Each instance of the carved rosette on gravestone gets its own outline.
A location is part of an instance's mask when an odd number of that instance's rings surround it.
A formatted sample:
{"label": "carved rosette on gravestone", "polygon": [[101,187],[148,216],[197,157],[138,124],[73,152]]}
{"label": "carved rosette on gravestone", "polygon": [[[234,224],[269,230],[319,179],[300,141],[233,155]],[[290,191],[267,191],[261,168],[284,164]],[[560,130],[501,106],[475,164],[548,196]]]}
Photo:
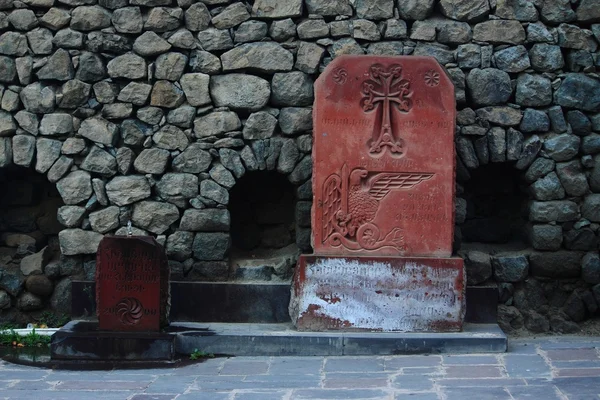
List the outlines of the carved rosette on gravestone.
{"label": "carved rosette on gravestone", "polygon": [[315,85],[313,165],[313,181],[312,238],[315,256],[301,256],[295,274],[289,313],[299,330],[356,329],[392,331],[452,331],[461,329],[464,316],[464,269],[462,259],[451,257],[454,225],[455,157],[454,145],[455,111],[454,87],[444,69],[431,57],[340,56],[330,63]]}
{"label": "carved rosette on gravestone", "polygon": [[107,236],[102,239],[97,252],[96,287],[97,314],[99,322],[99,329],[110,331],[157,331],[168,324],[169,298],[169,269],[168,262],[164,249],[153,237],[117,236],[111,237]]}

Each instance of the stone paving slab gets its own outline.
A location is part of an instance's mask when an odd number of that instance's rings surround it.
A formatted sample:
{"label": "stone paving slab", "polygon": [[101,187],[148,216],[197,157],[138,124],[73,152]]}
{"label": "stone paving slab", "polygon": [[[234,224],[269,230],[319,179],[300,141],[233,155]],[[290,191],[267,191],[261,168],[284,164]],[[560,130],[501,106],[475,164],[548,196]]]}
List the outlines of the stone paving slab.
{"label": "stone paving slab", "polygon": [[509,377],[527,378],[530,377],[550,377],[552,367],[541,356],[534,354],[529,354],[525,355],[519,354],[508,354],[503,357],[503,361],[506,372]]}
{"label": "stone paving slab", "polygon": [[467,399],[514,400],[528,399],[561,400],[600,400],[600,338],[556,337],[543,339],[520,339],[511,341],[508,354],[465,354],[337,357],[245,357],[208,359],[204,362],[175,369],[88,371],[49,370],[22,366],[0,361],[0,399],[99,400],[308,400],[368,399],[381,400],[463,400]]}
{"label": "stone paving slab", "polygon": [[504,373],[503,369],[501,367],[484,365],[458,365],[456,366],[449,366],[445,367],[446,376],[450,378],[498,378],[503,377]]}
{"label": "stone paving slab", "polygon": [[557,377],[600,377],[600,368],[566,368],[564,369],[560,369],[556,370],[555,375]]}
{"label": "stone paving slab", "polygon": [[366,357],[331,357],[327,360],[324,368],[325,372],[380,372],[384,371],[384,357]]}
{"label": "stone paving slab", "polygon": [[518,399],[529,399],[533,400],[537,399],[550,400],[561,400],[565,398],[563,394],[553,385],[543,386],[527,385],[529,386],[518,386],[508,387],[507,389],[509,393],[513,398]]}
{"label": "stone paving slab", "polygon": [[[476,395],[478,400],[513,400],[507,389],[502,387],[489,387],[484,390],[478,391]],[[448,389],[445,393],[448,399],[456,400],[461,399],[470,399],[474,398],[474,393],[472,388],[466,387],[460,387],[456,388]]]}
{"label": "stone paving slab", "polygon": [[442,356],[436,355],[415,355],[417,356],[401,357],[391,357],[386,359],[385,364],[385,371],[393,371],[402,368],[436,367],[441,365]]}
{"label": "stone paving slab", "polygon": [[231,400],[235,394],[228,392],[202,392],[201,394],[198,392],[191,392],[189,393],[183,394],[177,397],[177,400],[200,400],[198,399],[207,400]]}
{"label": "stone paving slab", "polygon": [[287,375],[310,374],[319,375],[323,367],[325,358],[321,357],[305,357],[301,358],[291,357],[285,357],[281,358],[274,358],[270,365],[269,373],[273,375]]}
{"label": "stone paving slab", "polygon": [[394,400],[439,400],[440,398],[437,393],[433,392],[423,392],[421,393],[412,393],[408,394],[402,393],[398,393],[394,398]]}
{"label": "stone paving slab", "polygon": [[600,360],[585,361],[581,361],[576,360],[576,361],[551,361],[552,366],[559,369],[564,368],[600,368]]}
{"label": "stone paving slab", "polygon": [[287,392],[274,392],[256,391],[258,392],[237,393],[234,397],[235,400],[279,400],[286,396]]}
{"label": "stone paving slab", "polygon": [[388,374],[376,373],[366,373],[362,374],[358,373],[351,374],[337,373],[326,374],[326,377],[323,382],[323,388],[384,388],[388,387],[389,378]]}
{"label": "stone paving slab", "polygon": [[478,388],[487,387],[500,387],[519,386],[523,386],[527,384],[525,380],[516,378],[491,378],[478,379],[474,378],[448,379],[443,378],[435,381],[441,387],[446,387],[450,388],[459,387]]}
{"label": "stone paving slab", "polygon": [[443,358],[443,364],[448,365],[496,365],[500,363],[499,358],[495,355],[444,355]]}
{"label": "stone paving slab", "polygon": [[130,399],[133,400],[171,400],[175,399],[178,395],[170,394],[136,394]]}
{"label": "stone paving slab", "polygon": [[594,348],[580,348],[578,349],[559,349],[545,350],[546,356],[552,361],[564,361],[585,360],[589,360],[600,361],[600,356]]}
{"label": "stone paving slab", "polygon": [[439,375],[443,372],[441,367],[418,367],[414,368],[406,367],[401,369],[401,373],[408,376],[411,375]]}
{"label": "stone paving slab", "polygon": [[409,392],[426,390],[427,391],[433,391],[435,382],[434,378],[430,376],[415,376],[399,375],[394,377],[391,384],[395,388],[404,391],[409,391]]}
{"label": "stone paving slab", "polygon": [[76,400],[91,399],[118,400],[129,399],[133,397],[135,393],[124,391],[116,392],[118,391],[97,393],[86,391],[54,391],[50,390],[46,391],[34,390],[21,390],[9,389],[0,391],[0,398],[4,399],[17,400],[47,399],[58,400]]}

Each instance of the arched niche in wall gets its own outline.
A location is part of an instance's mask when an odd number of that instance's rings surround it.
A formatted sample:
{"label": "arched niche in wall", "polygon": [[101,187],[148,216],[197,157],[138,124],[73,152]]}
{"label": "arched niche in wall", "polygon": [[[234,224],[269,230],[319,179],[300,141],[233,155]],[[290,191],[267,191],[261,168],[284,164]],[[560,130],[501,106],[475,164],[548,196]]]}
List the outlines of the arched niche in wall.
{"label": "arched niche in wall", "polygon": [[[242,177],[230,191],[229,209],[231,214],[231,243],[230,260],[234,277],[241,279],[264,279],[268,280],[289,279],[291,275],[291,270],[300,252],[296,227],[300,225],[305,226],[307,217],[302,208],[302,203],[297,203],[296,188],[283,175],[273,171],[257,171],[249,173]],[[310,224],[310,213],[307,220]]]}
{"label": "arched niche in wall", "polygon": [[0,197],[0,311],[0,322],[30,322],[35,319],[28,314],[49,310],[54,303],[52,294],[56,286],[60,284],[62,276],[60,269],[60,251],[57,234],[64,228],[57,220],[57,210],[64,204],[54,184],[49,182],[44,176],[30,168],[8,165],[0,169],[0,186],[2,190]]}

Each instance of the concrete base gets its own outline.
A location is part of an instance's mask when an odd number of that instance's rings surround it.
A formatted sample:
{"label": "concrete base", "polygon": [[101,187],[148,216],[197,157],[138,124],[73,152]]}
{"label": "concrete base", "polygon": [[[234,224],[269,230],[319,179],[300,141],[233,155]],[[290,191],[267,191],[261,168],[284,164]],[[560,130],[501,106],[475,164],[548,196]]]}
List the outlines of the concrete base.
{"label": "concrete base", "polygon": [[137,362],[160,361],[172,362],[175,358],[174,345],[175,338],[174,334],[158,332],[128,332],[106,331],[98,330],[98,321],[71,321],[52,336],[51,345],[51,360],[105,361],[118,361]]}
{"label": "concrete base", "polygon": [[289,310],[292,322],[298,330],[308,332],[337,330],[347,332],[351,331],[414,332],[461,332],[465,314],[465,280],[464,264],[462,258],[344,256],[300,255],[295,269]]}
{"label": "concrete base", "polygon": [[496,324],[464,324],[463,332],[441,333],[357,332],[298,332],[291,323],[271,324],[194,323],[185,323],[181,322],[170,325],[179,331],[175,344],[176,353],[189,354],[196,349],[219,355],[246,356],[299,356],[390,355],[432,353],[501,353],[507,351],[507,337]]}
{"label": "concrete base", "polygon": [[72,321],[52,336],[51,357],[38,365],[54,368],[68,368],[83,369],[172,367],[180,365],[197,349],[205,353],[233,356],[342,356],[419,354],[438,353],[499,353],[507,351],[507,337],[496,324],[464,324],[463,332],[445,333],[354,332],[299,332],[289,323],[264,324],[216,323],[195,323],[187,322],[171,323],[168,333],[104,332],[97,330],[97,321]]}

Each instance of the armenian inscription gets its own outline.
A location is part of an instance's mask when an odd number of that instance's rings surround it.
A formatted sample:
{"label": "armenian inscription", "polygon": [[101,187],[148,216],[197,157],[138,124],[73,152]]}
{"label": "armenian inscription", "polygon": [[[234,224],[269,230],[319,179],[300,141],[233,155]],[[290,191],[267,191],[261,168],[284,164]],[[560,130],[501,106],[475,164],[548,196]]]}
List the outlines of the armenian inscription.
{"label": "armenian inscription", "polygon": [[330,257],[306,256],[302,259],[305,264],[301,266],[304,272],[302,285],[294,286],[303,293],[295,296],[296,302],[292,302],[292,315],[297,316],[296,325],[299,330],[362,329],[389,331],[400,331],[459,330],[464,312],[463,301],[463,279],[462,260],[457,259],[423,260],[418,258],[372,259],[343,257],[337,258]]}
{"label": "armenian inscription", "polygon": [[105,330],[134,331],[158,331],[166,318],[166,307],[168,292],[168,266],[164,252],[161,246],[152,237],[105,237],[100,244],[97,257],[96,284],[97,310],[100,329]]}
{"label": "armenian inscription", "polygon": [[316,254],[343,255],[392,255],[447,257],[451,255],[454,224],[454,136],[455,104],[452,82],[442,68],[432,57],[341,56],[335,59],[320,76],[315,87],[313,165],[313,247]]}

